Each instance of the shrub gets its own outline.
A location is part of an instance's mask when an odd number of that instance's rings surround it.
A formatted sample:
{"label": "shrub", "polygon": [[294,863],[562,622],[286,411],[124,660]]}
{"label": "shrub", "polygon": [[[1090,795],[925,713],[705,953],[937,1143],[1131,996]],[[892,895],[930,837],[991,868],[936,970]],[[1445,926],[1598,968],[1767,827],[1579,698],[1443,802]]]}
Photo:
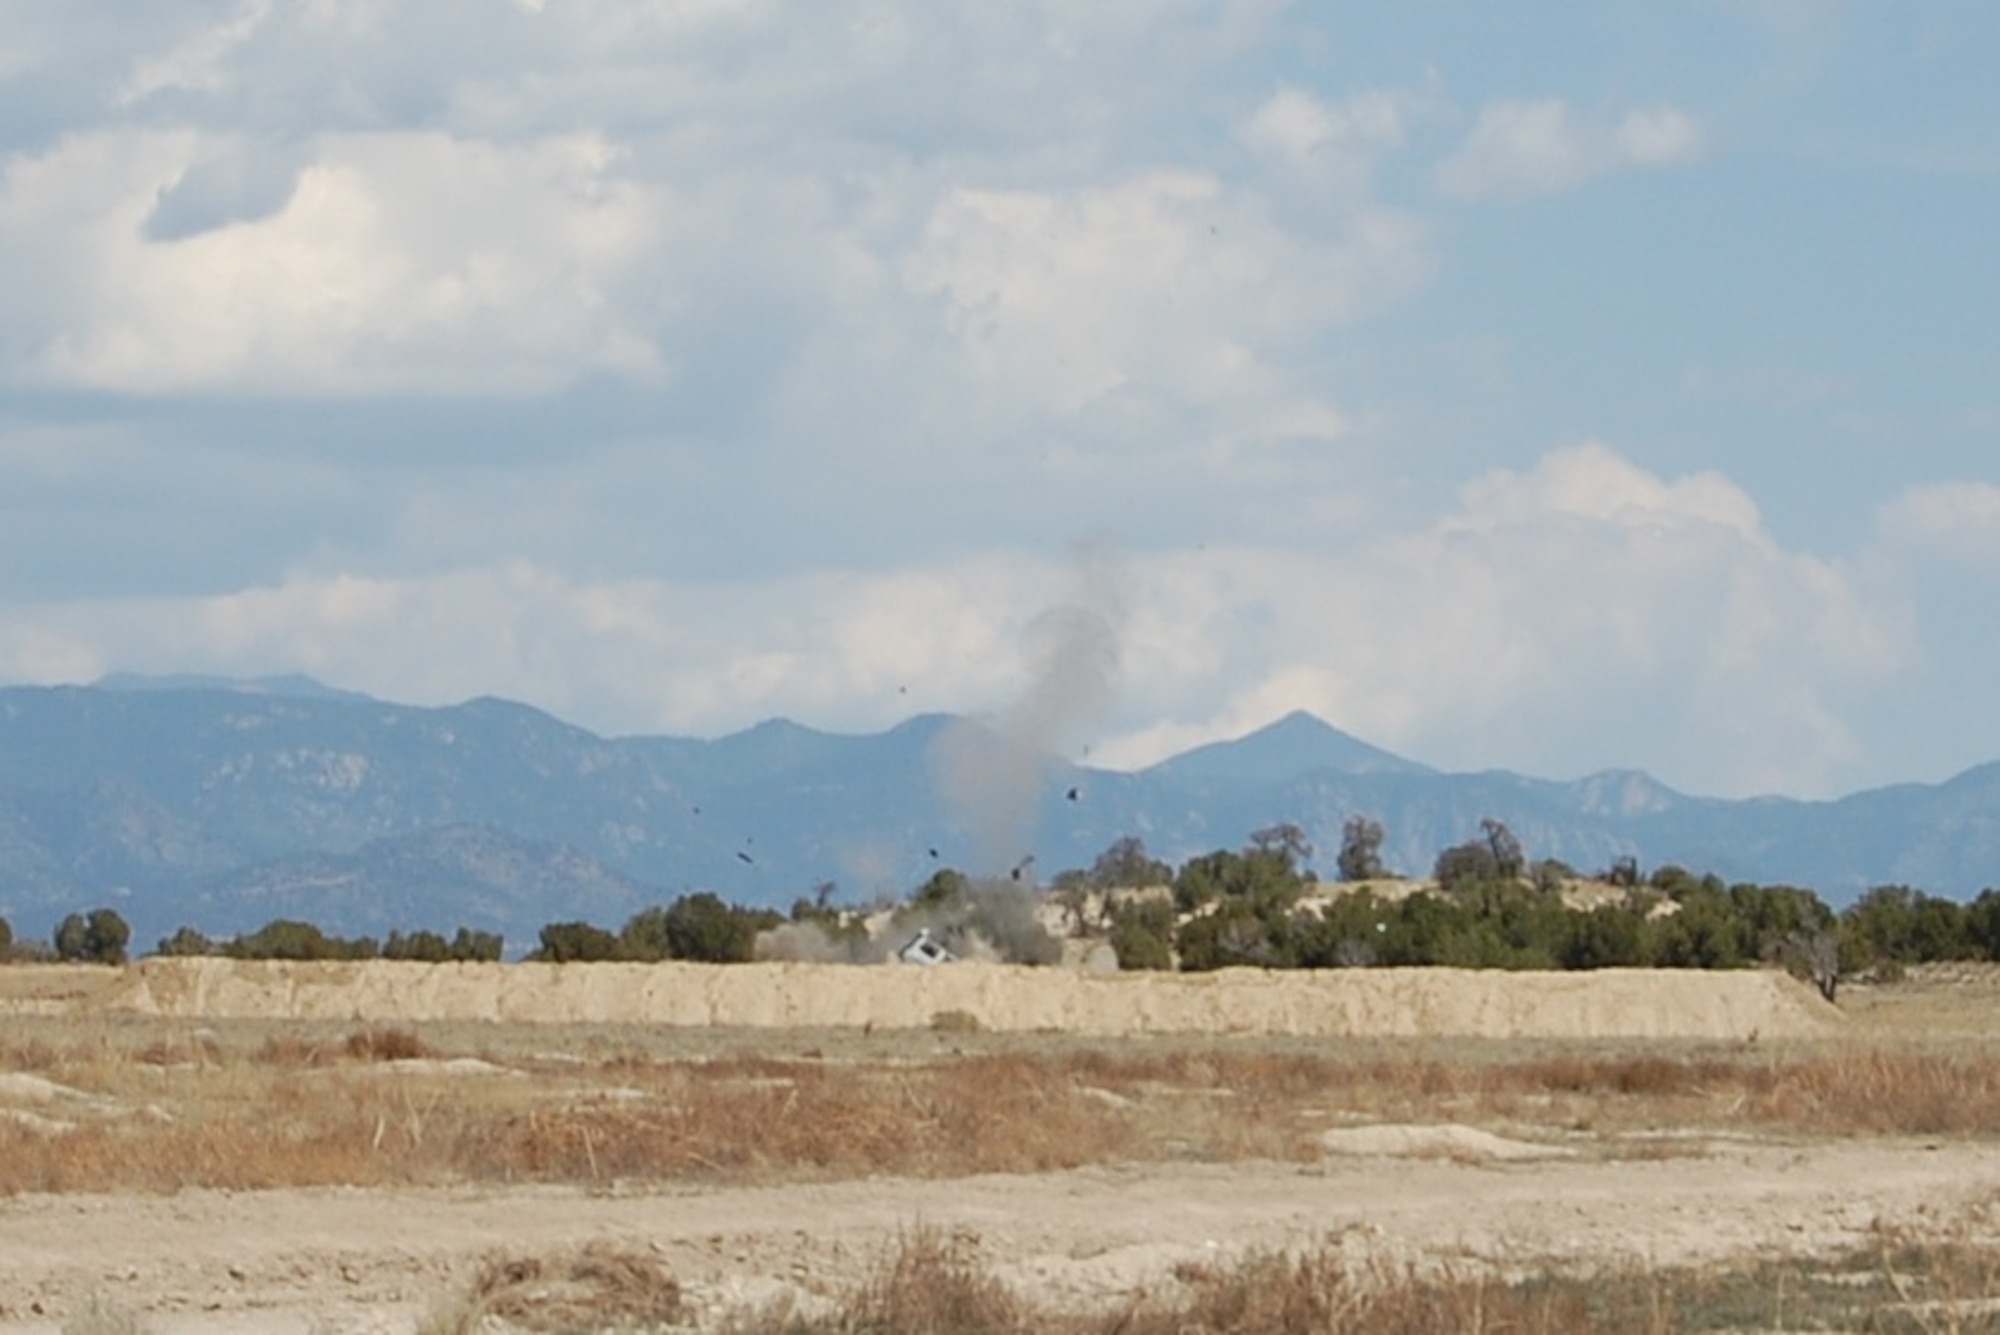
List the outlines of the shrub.
{"label": "shrub", "polygon": [[71,913],[60,922],[51,941],[58,959],[71,962],[86,962],[119,965],[127,960],[126,950],[130,937],[130,928],[120,914],[108,908],[92,909],[88,915]]}
{"label": "shrub", "polygon": [[1982,953],[1982,943],[1974,939],[1968,925],[1970,915],[1957,903],[1900,885],[1876,886],[1855,902],[1844,916],[1844,926],[1868,962],[1910,964],[1974,957]]}
{"label": "shrub", "polygon": [[670,959],[717,963],[744,963],[754,958],[756,937],[784,920],[775,911],[750,909],[728,904],[710,891],[678,897],[672,905],[650,907],[631,917],[618,935],[618,958],[648,962]]}
{"label": "shrub", "polygon": [[223,949],[223,953],[234,958],[302,961],[372,959],[379,953],[374,939],[363,937],[349,940],[330,936],[313,924],[296,920],[277,919],[254,932],[234,938]]}
{"label": "shrub", "polygon": [[177,957],[205,956],[216,953],[217,947],[211,939],[191,926],[183,925],[176,930],[172,936],[163,939],[158,943],[155,953],[160,956]]}
{"label": "shrub", "polygon": [[407,934],[392,929],[383,944],[381,954],[383,959],[429,962],[443,962],[452,958],[449,944],[439,933],[421,929]]}
{"label": "shrub", "polygon": [[450,958],[455,961],[499,962],[503,956],[504,939],[501,934],[483,931],[474,931],[461,926],[457,931],[450,945]]}
{"label": "shrub", "polygon": [[1122,970],[1170,970],[1174,967],[1173,940],[1175,917],[1172,904],[1164,899],[1152,898],[1113,904],[1110,909],[1108,939]]}
{"label": "shrub", "polygon": [[581,920],[547,924],[539,933],[540,947],[528,957],[536,961],[556,963],[611,960],[620,958],[620,939],[606,930]]}
{"label": "shrub", "polygon": [[499,1257],[485,1263],[464,1299],[432,1312],[419,1328],[420,1335],[470,1335],[502,1323],[506,1329],[539,1332],[598,1330],[653,1330],[679,1326],[686,1318],[680,1284],[657,1257],[645,1250],[608,1242],[595,1242],[575,1252],[551,1257]]}
{"label": "shrub", "polygon": [[903,1241],[898,1250],[870,1276],[846,1305],[844,1328],[859,1332],[952,1332],[967,1335],[1024,1331],[1030,1328],[1029,1315],[1010,1290],[980,1264],[974,1245],[969,1239],[943,1236],[934,1229],[921,1229]]}
{"label": "shrub", "polygon": [[[1175,878],[1173,885],[1174,902],[1181,912],[1192,912],[1218,899],[1245,903],[1256,912],[1288,912],[1304,892],[1305,882],[1296,869],[1294,848],[1289,844],[1278,843],[1268,847],[1255,847],[1243,853],[1220,850],[1191,859]],[[1285,831],[1294,827],[1275,827]]]}
{"label": "shrub", "polygon": [[1559,950],[1559,962],[1564,969],[1577,970],[1639,966],[1645,959],[1645,922],[1641,915],[1622,905],[1602,905],[1588,912],[1568,914],[1568,930]]}

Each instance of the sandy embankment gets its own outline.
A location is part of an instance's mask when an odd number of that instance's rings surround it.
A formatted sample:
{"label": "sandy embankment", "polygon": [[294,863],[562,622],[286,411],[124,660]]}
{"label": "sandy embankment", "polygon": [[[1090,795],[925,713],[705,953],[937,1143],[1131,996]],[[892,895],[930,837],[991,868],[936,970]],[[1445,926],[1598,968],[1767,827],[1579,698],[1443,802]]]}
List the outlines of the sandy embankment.
{"label": "sandy embankment", "polygon": [[424,964],[382,961],[313,963],[159,958],[140,961],[86,1004],[94,1011],[187,1018],[286,1018],[370,1022],[467,1021],[745,1027],[927,1028],[941,1015],[969,1016],[987,1031],[1118,1035],[1230,1033],[1309,1036],[1735,1040],[1826,1036],[1841,1024],[1839,1012],[1793,978],[1771,971],[1610,970],[1584,973],[1521,973],[1424,969],[1100,975],[969,962],[934,968],[773,963],[718,966],[687,964]]}

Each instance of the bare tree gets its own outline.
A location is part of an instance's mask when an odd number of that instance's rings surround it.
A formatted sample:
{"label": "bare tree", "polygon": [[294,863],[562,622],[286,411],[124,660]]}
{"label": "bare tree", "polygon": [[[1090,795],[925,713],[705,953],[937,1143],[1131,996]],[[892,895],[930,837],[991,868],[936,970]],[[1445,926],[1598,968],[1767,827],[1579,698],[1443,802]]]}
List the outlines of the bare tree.
{"label": "bare tree", "polygon": [[1521,843],[1502,821],[1491,818],[1481,820],[1481,827],[1493,856],[1496,871],[1500,877],[1513,878],[1521,876],[1526,868],[1526,857]]}
{"label": "bare tree", "polygon": [[1142,839],[1128,835],[1117,839],[1096,857],[1088,873],[1090,886],[1102,890],[1121,888],[1142,888],[1171,883],[1174,871],[1165,863],[1151,857]]}
{"label": "bare tree", "polygon": [[1336,862],[1341,881],[1352,882],[1373,880],[1384,876],[1384,868],[1380,855],[1380,849],[1385,837],[1384,825],[1373,818],[1357,815],[1345,821],[1342,845]]}
{"label": "bare tree", "polygon": [[1834,1002],[1842,974],[1838,935],[1834,928],[1823,924],[1796,929],[1785,939],[1785,952],[1794,970],[1805,975],[1827,1001]]}
{"label": "bare tree", "polygon": [[1252,832],[1249,838],[1250,846],[1255,852],[1282,855],[1288,865],[1295,867],[1313,857],[1314,848],[1304,830],[1295,823],[1281,822]]}

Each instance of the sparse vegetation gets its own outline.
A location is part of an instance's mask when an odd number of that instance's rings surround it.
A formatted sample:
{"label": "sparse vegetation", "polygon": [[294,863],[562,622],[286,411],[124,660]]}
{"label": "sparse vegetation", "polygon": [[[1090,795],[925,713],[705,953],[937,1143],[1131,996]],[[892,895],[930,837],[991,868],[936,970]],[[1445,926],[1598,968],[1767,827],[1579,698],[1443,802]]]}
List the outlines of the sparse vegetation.
{"label": "sparse vegetation", "polygon": [[[1991,1300],[2000,1285],[2000,1248],[1970,1241],[1961,1226],[1926,1234],[1885,1228],[1870,1245],[1822,1258],[1750,1258],[1720,1267],[1646,1269],[1632,1264],[1590,1274],[1539,1266],[1511,1275],[1467,1263],[1428,1267],[1350,1254],[1333,1242],[1294,1253],[1259,1251],[1211,1264],[1182,1264],[1169,1282],[1102,1312],[1063,1311],[1034,1303],[995,1277],[974,1236],[918,1227],[845,1294],[811,1315],[786,1298],[732,1317],[720,1328],[729,1335],[1431,1335],[1666,1335],[1670,1332],[1776,1330],[1864,1330],[1886,1332],[1982,1332],[2000,1328]],[[526,1329],[551,1329],[529,1307],[523,1311]],[[427,1327],[449,1335],[470,1327]]]}
{"label": "sparse vegetation", "polygon": [[[1456,1123],[1497,1128],[1598,1160],[1701,1154],[1703,1136],[1775,1137],[1787,1144],[1842,1137],[1989,1138],[2000,1134],[2000,1045],[1876,1036],[1785,1045],[1302,1042],[1245,1038],[1099,1040],[986,1032],[945,1012],[931,1029],[890,1034],[538,1028],[531,1034],[470,1024],[413,1026],[17,1016],[0,1048],[0,1070],[30,1072],[78,1094],[66,1129],[0,1120],[0,1193],[286,1187],[576,1183],[615,1197],[642,1183],[714,1186],[1038,1173],[1096,1165],[1320,1162],[1323,1132],[1360,1123]],[[1189,1261],[1135,1299],[1074,1311],[1000,1280],[1021,1272],[966,1232],[916,1229],[844,1284],[821,1285],[813,1302],[738,1312],[725,1327],[742,1335],[964,1330],[1132,1333],[1346,1331],[1992,1330],[1986,1300],[2000,1293],[1994,1220],[1973,1227],[1882,1228],[1862,1249],[1822,1258],[1755,1256],[1714,1267],[1571,1271],[1534,1256],[1405,1261],[1358,1238],[1298,1238],[1297,1249]],[[433,1310],[423,1330],[646,1330],[697,1317],[663,1252],[628,1244],[496,1256]],[[485,1075],[448,1074],[446,1058],[481,1056]]]}
{"label": "sparse vegetation", "polygon": [[329,935],[313,924],[296,920],[275,920],[254,932],[238,936],[223,946],[220,952],[232,958],[307,961],[375,958],[378,954],[378,944],[371,938],[345,939]]}
{"label": "sparse vegetation", "polygon": [[66,1031],[54,1020],[14,1033],[0,1052],[0,1069],[30,1071],[113,1107],[154,1109],[146,1116],[93,1116],[58,1134],[0,1120],[0,1193],[472,1182],[773,1181],[1040,1171],[1109,1162],[1314,1158],[1319,1131],[1342,1120],[1538,1125],[1588,1131],[1605,1154],[1659,1153],[1658,1133],[2000,1136],[2000,1054],[1899,1044],[1633,1051],[1601,1048],[1387,1051],[1365,1043],[1304,1046],[1255,1040],[1093,1042],[985,1033],[945,1012],[935,1027],[889,1041],[858,1036],[843,1060],[712,1040],[706,1054],[650,1055],[643,1035],[599,1036],[582,1064],[517,1053],[500,1064],[536,1080],[478,1079],[385,1067],[390,1060],[464,1055],[479,1031],[462,1029],[456,1046],[410,1028],[240,1024],[163,1037],[156,1024]]}
{"label": "sparse vegetation", "polygon": [[600,1243],[551,1257],[497,1256],[483,1265],[465,1294],[434,1309],[419,1327],[418,1335],[477,1335],[497,1321],[513,1332],[605,1332],[654,1330],[679,1325],[685,1312],[679,1283],[654,1256],[643,1249]]}

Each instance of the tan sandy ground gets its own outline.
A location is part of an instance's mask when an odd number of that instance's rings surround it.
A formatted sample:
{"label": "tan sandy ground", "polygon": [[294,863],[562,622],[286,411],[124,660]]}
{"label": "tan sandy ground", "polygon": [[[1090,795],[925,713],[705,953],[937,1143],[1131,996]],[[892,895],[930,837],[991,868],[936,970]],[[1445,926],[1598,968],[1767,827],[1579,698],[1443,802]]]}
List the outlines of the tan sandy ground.
{"label": "tan sandy ground", "polygon": [[1055,1305],[1096,1305],[1167,1283],[1174,1263],[1333,1241],[1356,1254],[1530,1263],[1546,1257],[1656,1266],[1765,1253],[1809,1254],[1866,1242],[1872,1223],[1937,1219],[2000,1194],[2000,1146],[1876,1143],[1799,1146],[1714,1143],[1692,1157],[1637,1161],[1454,1159],[1332,1155],[1316,1165],[1180,1165],[934,1182],[871,1181],[776,1188],[595,1193],[578,1190],[188,1192],[171,1198],[33,1197],[0,1202],[0,1331],[50,1331],[92,1291],[141,1314],[154,1332],[406,1332],[496,1249],[531,1256],[599,1238],[652,1246],[708,1312],[792,1291],[831,1294],[852,1284],[863,1262],[921,1223],[974,1238],[1000,1278]]}
{"label": "tan sandy ground", "polygon": [[[169,1197],[31,1196],[0,1200],[0,1332],[52,1332],[93,1293],[140,1314],[152,1332],[408,1332],[495,1251],[535,1255],[600,1238],[654,1247],[708,1314],[782,1292],[829,1295],[852,1285],[864,1264],[919,1224],[972,1238],[997,1275],[1050,1305],[1095,1305],[1166,1284],[1176,1263],[1333,1242],[1359,1256],[1666,1265],[1772,1252],[1809,1254],[1864,1241],[1873,1223],[1947,1219],[2000,1197],[2000,1145],[1692,1139],[1681,1153],[1624,1158],[1596,1144],[1534,1148],[1479,1128],[1347,1127],[1329,1134],[1317,1162],[1111,1166],[1056,1174],[935,1181],[877,1180],[766,1188],[468,1188],[455,1190],[188,1192]],[[432,1018],[666,1024],[831,1024],[929,1026],[940,1013],[962,1012],[992,1030],[1740,1040],[1839,1033],[1839,1015],[1790,980],[1770,973],[1515,975],[1427,971],[1089,980],[1044,971],[763,968],[278,966],[258,969],[220,961],[153,961],[122,974],[63,973],[40,992],[0,970],[0,1012],[412,1021]]]}

